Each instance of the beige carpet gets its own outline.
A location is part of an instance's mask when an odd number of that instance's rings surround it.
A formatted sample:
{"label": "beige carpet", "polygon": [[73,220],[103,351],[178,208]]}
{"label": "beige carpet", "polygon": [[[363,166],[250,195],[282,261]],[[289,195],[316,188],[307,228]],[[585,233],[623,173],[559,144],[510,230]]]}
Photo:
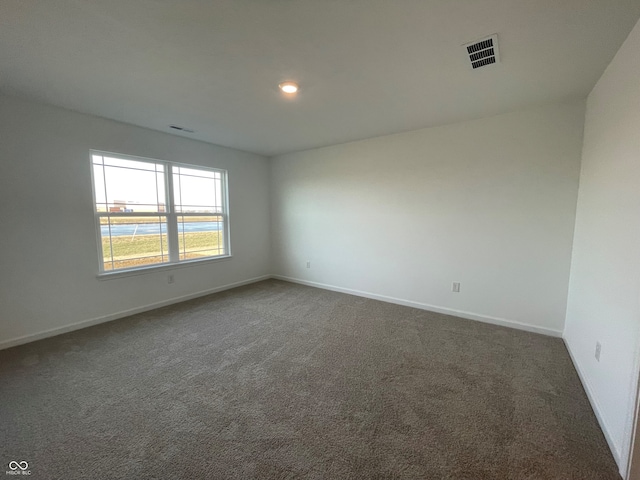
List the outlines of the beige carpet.
{"label": "beige carpet", "polygon": [[32,479],[217,479],[229,478],[292,479],[619,479],[613,459],[561,340],[279,281],[267,281],[0,352],[0,462],[28,461]]}

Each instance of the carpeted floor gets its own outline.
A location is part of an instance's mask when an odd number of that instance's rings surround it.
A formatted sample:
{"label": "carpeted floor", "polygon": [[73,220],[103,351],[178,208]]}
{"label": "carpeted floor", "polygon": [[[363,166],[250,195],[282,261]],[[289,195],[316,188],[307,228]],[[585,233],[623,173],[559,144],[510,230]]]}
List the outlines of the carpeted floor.
{"label": "carpeted floor", "polygon": [[296,479],[619,479],[617,468],[561,340],[323,290],[270,280],[0,352],[0,462],[28,461],[32,479],[170,479]]}

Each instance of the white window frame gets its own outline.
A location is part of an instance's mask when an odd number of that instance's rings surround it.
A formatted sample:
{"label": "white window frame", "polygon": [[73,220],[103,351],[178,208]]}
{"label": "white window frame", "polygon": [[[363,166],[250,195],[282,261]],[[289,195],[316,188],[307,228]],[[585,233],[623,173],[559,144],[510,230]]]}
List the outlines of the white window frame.
{"label": "white window frame", "polygon": [[[99,150],[90,149],[89,162],[91,174],[91,185],[98,252],[99,270],[98,277],[116,276],[176,267],[185,265],[223,260],[231,257],[228,187],[228,171],[223,169],[137,156]],[[222,213],[218,214],[222,217],[224,248],[224,254],[194,259],[188,259],[180,260],[179,243],[178,217],[183,215],[182,211],[176,213],[173,183],[173,167],[182,167],[190,169],[219,173],[221,177],[221,191]],[[104,156],[125,160],[164,165],[165,201],[165,212],[98,212],[96,196],[93,155]],[[105,270],[100,219],[104,217],[144,217],[166,217],[168,249],[168,261],[160,263],[130,268],[122,268],[110,270]],[[212,214],[200,212],[188,212],[187,216],[209,216]]]}

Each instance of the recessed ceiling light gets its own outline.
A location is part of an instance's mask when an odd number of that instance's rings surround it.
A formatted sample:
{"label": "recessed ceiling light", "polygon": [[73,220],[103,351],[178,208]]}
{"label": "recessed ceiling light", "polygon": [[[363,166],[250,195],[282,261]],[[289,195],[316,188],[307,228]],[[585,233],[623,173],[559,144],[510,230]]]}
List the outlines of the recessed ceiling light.
{"label": "recessed ceiling light", "polygon": [[297,92],[299,88],[298,84],[294,82],[288,81],[279,84],[279,88],[285,93],[289,94],[293,94]]}

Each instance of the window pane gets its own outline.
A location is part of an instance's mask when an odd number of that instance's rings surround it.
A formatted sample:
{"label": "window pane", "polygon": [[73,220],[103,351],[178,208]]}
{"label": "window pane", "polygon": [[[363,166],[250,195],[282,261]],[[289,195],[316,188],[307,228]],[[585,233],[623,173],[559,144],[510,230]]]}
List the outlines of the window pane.
{"label": "window pane", "polygon": [[166,212],[166,200],[164,165],[159,163],[135,161],[93,154],[92,156],[94,172],[94,190],[96,198],[96,212]]}
{"label": "window pane", "polygon": [[104,156],[104,164],[108,166],[112,166],[119,167],[135,169],[151,171],[155,171],[158,164],[150,162],[144,162],[125,159],[121,159],[113,157]]}
{"label": "window pane", "polygon": [[106,194],[104,180],[104,169],[102,165],[97,165],[93,164],[94,176],[94,188],[96,203],[95,207],[97,212],[104,212],[108,211],[106,199]]}
{"label": "window pane", "polygon": [[100,217],[100,230],[102,241],[102,246],[105,271],[124,268],[132,268],[141,266],[168,262],[168,248],[166,218],[161,216],[157,217],[105,217]]}
{"label": "window pane", "polygon": [[220,174],[221,173],[209,170],[204,170],[181,167],[176,166],[178,167],[174,167],[174,172],[181,175],[186,175],[203,177],[208,178],[219,178]]}
{"label": "window pane", "polygon": [[213,215],[211,216],[182,216],[178,217],[179,248],[179,260],[184,260],[195,259],[207,257],[225,255],[224,234],[224,224],[222,216]]}
{"label": "window pane", "polygon": [[[222,184],[220,172],[202,171],[182,167],[174,169],[173,181],[174,187],[174,194],[177,212],[212,213],[222,213]],[[197,176],[198,172],[202,174]]]}
{"label": "window pane", "polygon": [[157,198],[157,212],[165,212],[167,211],[165,203],[166,196],[165,193],[165,178],[164,174],[158,173],[156,176]]}
{"label": "window pane", "polygon": [[[108,212],[165,212],[164,172],[160,172],[109,166],[104,166],[104,183],[106,183],[106,205],[96,205],[96,208],[105,207]],[[133,163],[143,163],[141,162],[129,162]]]}

